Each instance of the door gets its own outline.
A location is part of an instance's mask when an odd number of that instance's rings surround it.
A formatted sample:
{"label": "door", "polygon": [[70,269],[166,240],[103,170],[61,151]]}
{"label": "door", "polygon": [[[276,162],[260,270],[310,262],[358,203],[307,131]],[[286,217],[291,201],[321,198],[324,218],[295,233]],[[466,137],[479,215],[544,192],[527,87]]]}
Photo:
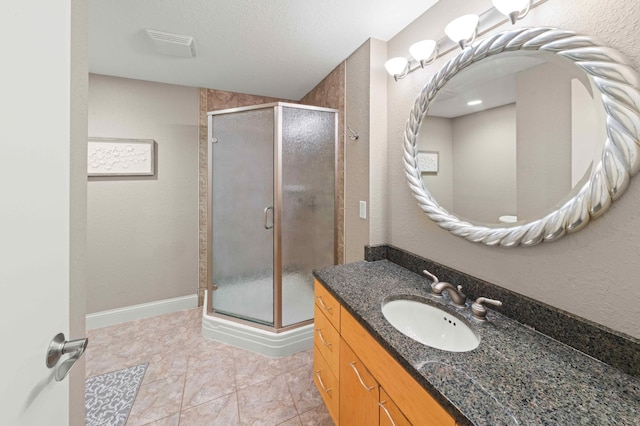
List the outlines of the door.
{"label": "door", "polygon": [[[50,341],[60,331],[67,336],[84,332],[84,311],[75,307],[83,304],[82,277],[85,208],[86,175],[81,175],[83,151],[86,165],[86,105],[87,54],[82,44],[86,42],[86,11],[84,2],[36,0],[26,2],[14,0],[0,2],[0,35],[18,42],[6,42],[0,81],[0,113],[1,119],[0,134],[0,326],[4,349],[1,353],[2,377],[0,384],[1,423],[14,426],[84,424],[83,413],[84,372],[81,366],[70,373],[74,382],[53,380],[54,370],[45,367],[46,352]],[[70,330],[71,323],[79,317],[78,329]]]}
{"label": "door", "polygon": [[221,114],[211,116],[209,125],[214,142],[210,143],[212,254],[212,281],[216,289],[212,295],[213,310],[217,312],[271,326],[274,322],[274,296],[273,292],[274,264],[274,108],[261,108]]}

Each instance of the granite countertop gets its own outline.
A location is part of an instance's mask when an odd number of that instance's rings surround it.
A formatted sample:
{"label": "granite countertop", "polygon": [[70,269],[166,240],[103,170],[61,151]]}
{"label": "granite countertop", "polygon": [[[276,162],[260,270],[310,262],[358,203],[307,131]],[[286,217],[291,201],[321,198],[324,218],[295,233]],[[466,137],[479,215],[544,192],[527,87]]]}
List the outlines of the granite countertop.
{"label": "granite countertop", "polygon": [[[460,424],[491,425],[640,425],[640,379],[633,377],[494,311],[489,310],[486,323],[479,323],[471,318],[468,300],[466,309],[456,309],[446,300],[439,300],[430,295],[429,280],[386,260],[371,262],[359,262],[316,270],[313,274],[341,303],[405,368]],[[443,308],[472,327],[480,337],[480,345],[472,351],[457,353],[434,349],[414,341],[397,330],[387,322],[382,313],[381,306],[385,297],[406,295]]]}

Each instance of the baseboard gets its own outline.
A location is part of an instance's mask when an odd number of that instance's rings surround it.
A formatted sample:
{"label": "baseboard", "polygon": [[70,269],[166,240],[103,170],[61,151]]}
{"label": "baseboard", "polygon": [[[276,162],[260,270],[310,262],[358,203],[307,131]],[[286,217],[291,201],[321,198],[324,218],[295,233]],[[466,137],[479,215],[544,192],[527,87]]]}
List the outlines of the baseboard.
{"label": "baseboard", "polygon": [[197,294],[169,299],[168,299],[136,305],[89,314],[86,317],[86,329],[92,329],[99,328],[139,319],[147,318],[168,313],[170,313],[197,307]]}

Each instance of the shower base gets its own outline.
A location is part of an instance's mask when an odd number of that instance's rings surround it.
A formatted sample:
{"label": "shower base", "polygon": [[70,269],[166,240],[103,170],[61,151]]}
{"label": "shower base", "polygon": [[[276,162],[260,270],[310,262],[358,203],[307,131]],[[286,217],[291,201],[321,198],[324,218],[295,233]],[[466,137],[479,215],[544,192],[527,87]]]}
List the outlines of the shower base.
{"label": "shower base", "polygon": [[313,347],[314,324],[310,324],[278,333],[247,325],[208,314],[204,305],[203,309],[202,326],[202,335],[217,341],[272,357],[284,357]]}

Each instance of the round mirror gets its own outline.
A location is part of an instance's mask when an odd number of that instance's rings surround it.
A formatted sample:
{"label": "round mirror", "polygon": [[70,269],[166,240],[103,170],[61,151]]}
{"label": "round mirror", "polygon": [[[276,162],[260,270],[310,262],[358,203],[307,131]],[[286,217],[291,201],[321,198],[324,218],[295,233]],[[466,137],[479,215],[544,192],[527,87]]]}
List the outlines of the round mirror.
{"label": "round mirror", "polygon": [[591,218],[601,215],[625,189],[631,176],[640,168],[638,149],[640,129],[640,98],[638,75],[615,50],[600,45],[591,38],[551,28],[520,28],[494,35],[466,49],[445,65],[422,90],[416,101],[405,130],[404,163],[409,185],[424,212],[442,227],[472,241],[504,246],[531,245],[560,238],[566,233],[581,229]]}

